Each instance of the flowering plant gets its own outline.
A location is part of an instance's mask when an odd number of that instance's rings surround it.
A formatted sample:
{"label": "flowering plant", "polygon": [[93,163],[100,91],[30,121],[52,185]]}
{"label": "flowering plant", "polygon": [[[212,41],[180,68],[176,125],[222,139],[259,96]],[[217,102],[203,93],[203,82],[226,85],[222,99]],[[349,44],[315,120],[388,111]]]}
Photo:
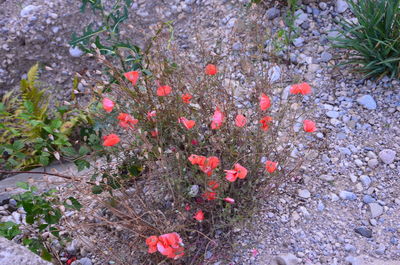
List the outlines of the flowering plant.
{"label": "flowering plant", "polygon": [[[102,142],[106,151],[108,162],[94,176],[96,193],[118,189],[122,191],[121,196],[112,195],[121,209],[114,212],[119,218],[126,219],[124,212],[135,212],[131,219],[138,223],[136,228],[140,230],[139,234],[146,238],[149,253],[158,252],[165,257],[175,259],[193,255],[187,251],[183,252],[182,241],[207,249],[210,239],[220,230],[230,228],[240,216],[244,216],[261,199],[268,195],[297,172],[304,158],[297,154],[303,151],[299,140],[310,138],[317,129],[315,122],[301,112],[301,106],[313,90],[308,83],[295,84],[285,89],[270,86],[266,78],[252,76],[256,81],[249,85],[245,94],[225,81],[229,73],[214,62],[188,69],[156,54],[152,54],[147,60],[146,71],[124,72],[114,67],[98,52],[100,63],[107,64],[118,83],[98,83],[94,91],[99,103],[95,118],[105,134]],[[133,188],[144,209],[138,210],[137,205],[133,205],[129,193]],[[138,184],[146,187],[139,189],[149,191],[138,193]],[[139,174],[132,174],[132,168],[138,169]],[[154,232],[164,235],[154,237]],[[155,208],[162,211],[162,215],[156,212]],[[131,187],[136,180],[135,188]]]}

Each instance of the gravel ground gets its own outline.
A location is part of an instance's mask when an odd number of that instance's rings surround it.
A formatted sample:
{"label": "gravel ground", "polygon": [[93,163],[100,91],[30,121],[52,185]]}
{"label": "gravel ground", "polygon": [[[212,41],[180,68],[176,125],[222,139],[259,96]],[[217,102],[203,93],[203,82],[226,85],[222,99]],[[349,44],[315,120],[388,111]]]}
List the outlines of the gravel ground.
{"label": "gravel ground", "polygon": [[[296,23],[302,32],[294,41],[288,57],[289,65],[279,51],[276,58],[272,56],[273,42],[267,38],[265,58],[271,69],[270,77],[281,87],[293,82],[293,76],[298,76],[311,84],[314,92],[311,99],[316,108],[312,110],[318,125],[318,138],[326,143],[324,147],[313,151],[313,159],[304,166],[304,173],[296,180],[281,187],[279,196],[268,196],[260,213],[249,221],[249,226],[236,229],[234,256],[231,264],[400,264],[400,182],[396,179],[400,174],[400,81],[384,78],[380,81],[367,81],[345,69],[340,70],[331,67],[338,63],[343,53],[330,48],[328,36],[335,36],[333,19],[340,15],[351,17],[344,1],[323,2],[303,0],[302,9],[297,12]],[[145,46],[144,36],[152,31],[157,22],[174,19],[175,40],[182,51],[190,53],[190,58],[195,62],[203,62],[208,59],[200,54],[221,58],[221,67],[229,67],[235,72],[230,81],[241,83],[248,68],[241,59],[240,52],[248,49],[252,42],[245,33],[250,29],[243,27],[249,21],[257,21],[261,28],[274,32],[283,25],[282,6],[270,4],[250,11],[243,7],[244,1],[198,0],[185,0],[147,1],[143,0],[134,2],[130,23],[135,26],[133,32],[125,32],[135,36],[141,46]],[[78,14],[78,1],[24,1],[20,7],[16,2],[7,0],[0,4],[1,10],[5,15],[0,18],[0,57],[5,58],[0,65],[0,90],[5,91],[17,84],[19,79],[34,62],[39,61],[54,68],[43,74],[44,81],[52,85],[60,100],[70,94],[71,76],[85,67],[96,68],[95,63],[84,57],[71,57],[67,43],[71,33],[80,28],[81,21],[91,21],[92,17]],[[21,18],[21,8],[29,5],[40,6],[28,16]]]}

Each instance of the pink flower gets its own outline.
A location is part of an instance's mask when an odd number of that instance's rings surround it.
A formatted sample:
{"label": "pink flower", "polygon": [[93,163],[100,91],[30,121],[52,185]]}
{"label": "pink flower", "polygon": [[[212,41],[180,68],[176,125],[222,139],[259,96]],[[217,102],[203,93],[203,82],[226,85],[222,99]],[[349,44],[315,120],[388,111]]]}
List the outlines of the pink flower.
{"label": "pink flower", "polygon": [[224,115],[223,114],[219,108],[220,107],[216,107],[216,109],[213,116],[211,126],[212,129],[219,129],[222,125],[224,119]]}
{"label": "pink flower", "polygon": [[235,202],[235,200],[233,198],[227,197],[223,199],[225,200],[223,201],[230,203],[230,204],[234,204]]}
{"label": "pink flower", "polygon": [[291,86],[290,91],[291,94],[300,94],[305,95],[311,93],[311,88],[309,84],[305,82],[302,83],[296,84],[295,84]]}
{"label": "pink flower", "polygon": [[150,132],[152,137],[155,138],[158,136],[158,130],[156,129]]}
{"label": "pink flower", "polygon": [[314,122],[310,120],[304,120],[303,123],[304,131],[307,132],[315,132],[316,130],[316,126]]}
{"label": "pink flower", "polygon": [[182,240],[178,234],[176,233],[168,233],[170,234],[165,234],[158,237],[157,248],[158,251],[163,255],[169,258],[176,259],[181,258],[184,254],[184,250]]}
{"label": "pink flower", "polygon": [[231,182],[237,181],[235,180],[238,178],[243,179],[247,176],[248,170],[242,166],[238,163],[236,163],[233,170],[225,170],[226,174],[226,179]]}
{"label": "pink flower", "polygon": [[147,119],[153,121],[154,119],[152,118],[156,117],[156,112],[154,109],[153,111],[149,111],[146,116],[147,116]]}
{"label": "pink flower", "polygon": [[183,96],[182,94],[182,99],[184,103],[189,104],[191,99],[192,99],[192,95],[188,94],[184,94]]}
{"label": "pink flower", "polygon": [[184,125],[188,130],[194,127],[195,125],[195,121],[193,120],[189,120],[184,117],[180,117],[178,121]]}
{"label": "pink flower", "polygon": [[263,117],[260,121],[260,122],[262,130],[267,131],[269,129],[269,125],[272,121],[272,117],[268,116]]}
{"label": "pink flower", "polygon": [[216,192],[206,192],[202,194],[202,197],[207,200],[215,200],[216,198]]}
{"label": "pink flower", "polygon": [[235,125],[238,127],[244,127],[247,121],[246,120],[245,116],[241,114],[238,114],[235,119]]}
{"label": "pink flower", "polygon": [[262,92],[260,99],[260,107],[262,111],[264,111],[271,107],[271,102],[269,97],[263,93]]}
{"label": "pink flower", "polygon": [[114,134],[108,134],[110,135],[103,136],[103,146],[113,146],[119,143],[120,141],[120,137],[119,139],[118,135]]}
{"label": "pink flower", "polygon": [[114,105],[115,105],[113,101],[108,98],[103,98],[102,105],[103,105],[103,109],[107,112],[111,112],[113,109]]}
{"label": "pink flower", "polygon": [[128,126],[132,128],[134,127],[134,125],[138,123],[138,120],[133,118],[133,117],[128,114],[124,113],[120,113],[117,118],[120,122],[119,123],[120,126],[124,128],[127,128]]}
{"label": "pink flower", "polygon": [[169,86],[159,86],[157,89],[157,95],[160,96],[166,96],[170,94],[172,90],[173,89]]}
{"label": "pink flower", "polygon": [[208,64],[205,68],[205,74],[208,75],[213,75],[217,74],[217,67],[213,64]]}
{"label": "pink flower", "polygon": [[139,72],[137,71],[129,71],[131,72],[124,73],[124,76],[131,82],[133,86],[135,86],[138,80],[139,76]]}
{"label": "pink flower", "polygon": [[265,165],[266,169],[269,173],[273,173],[276,170],[277,166],[278,163],[276,162],[270,161],[266,161]]}
{"label": "pink flower", "polygon": [[204,220],[204,214],[202,210],[198,210],[194,216],[194,217],[197,221],[201,221],[200,222]]}

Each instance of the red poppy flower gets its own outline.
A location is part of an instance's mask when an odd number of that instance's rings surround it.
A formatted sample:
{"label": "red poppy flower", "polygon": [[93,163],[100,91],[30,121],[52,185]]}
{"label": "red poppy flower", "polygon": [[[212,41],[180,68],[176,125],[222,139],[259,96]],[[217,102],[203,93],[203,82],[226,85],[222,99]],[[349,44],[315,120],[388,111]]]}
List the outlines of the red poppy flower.
{"label": "red poppy flower", "polygon": [[227,203],[234,204],[235,202],[236,201],[232,198],[227,197],[223,199],[225,200],[223,201],[229,202]]}
{"label": "red poppy flower", "polygon": [[182,99],[184,103],[189,104],[191,99],[192,99],[192,95],[188,94],[184,94],[183,96],[182,94]]}
{"label": "red poppy flower", "polygon": [[178,121],[184,125],[188,130],[194,127],[195,125],[195,121],[193,120],[189,120],[184,117],[180,117]]}
{"label": "red poppy flower", "polygon": [[208,186],[213,190],[215,190],[219,188],[219,184],[218,182],[214,180],[210,180],[208,183]]}
{"label": "red poppy flower", "polygon": [[152,137],[155,138],[158,136],[158,130],[156,129],[150,132]]}
{"label": "red poppy flower", "polygon": [[303,123],[304,131],[307,132],[315,132],[316,130],[316,126],[314,122],[310,120],[304,120]]}
{"label": "red poppy flower", "polygon": [[111,112],[113,109],[114,105],[115,105],[113,101],[108,98],[103,98],[102,104],[103,108],[106,112]]}
{"label": "red poppy flower", "polygon": [[148,113],[146,115],[148,120],[153,121],[154,121],[154,117],[156,117],[156,111],[153,110],[153,111],[146,112]]}
{"label": "red poppy flower", "polygon": [[131,82],[133,86],[135,86],[138,80],[139,76],[139,72],[137,71],[129,71],[131,72],[124,73],[124,76]]}
{"label": "red poppy flower", "polygon": [[238,114],[235,119],[235,125],[238,127],[244,127],[247,121],[246,120],[245,116],[241,114]]}
{"label": "red poppy flower", "polygon": [[224,115],[223,114],[219,108],[220,107],[216,107],[216,109],[213,116],[211,126],[212,129],[219,129],[222,125],[224,119]]}
{"label": "red poppy flower", "polygon": [[133,118],[133,117],[128,114],[124,113],[120,113],[117,118],[120,122],[119,123],[120,126],[124,128],[127,128],[128,126],[132,128],[134,127],[134,125],[138,123],[138,120]]}
{"label": "red poppy flower", "polygon": [[215,200],[216,198],[217,193],[215,192],[206,192],[202,194],[202,197],[207,200]]}
{"label": "red poppy flower", "polygon": [[311,88],[309,84],[305,82],[302,83],[296,84],[295,84],[291,86],[290,91],[291,94],[300,94],[305,95],[311,93]]}
{"label": "red poppy flower", "polygon": [[271,103],[270,99],[266,94],[262,93],[260,99],[260,107],[262,111],[264,111],[268,109],[269,107],[270,109]]}
{"label": "red poppy flower", "polygon": [[212,171],[216,168],[217,168],[220,162],[220,161],[217,157],[213,156],[208,158],[207,158],[203,165],[200,165],[200,169],[209,176],[213,175],[212,174]]}
{"label": "red poppy flower", "polygon": [[158,237],[157,248],[158,251],[163,255],[169,258],[176,259],[181,258],[184,254],[184,250],[182,240],[178,234],[176,233],[168,233],[170,234],[165,234]]}
{"label": "red poppy flower", "polygon": [[151,236],[146,239],[146,245],[148,245],[149,249],[148,248],[148,253],[155,253],[157,250],[158,237],[156,236]]}
{"label": "red poppy flower", "polygon": [[172,90],[173,89],[169,86],[159,86],[157,89],[157,95],[160,96],[166,96],[170,94]]}
{"label": "red poppy flower", "polygon": [[198,146],[198,141],[194,139],[192,141],[191,139],[191,144],[196,146],[197,144]]}
{"label": "red poppy flower", "polygon": [[191,164],[195,165],[204,166],[205,162],[207,158],[204,156],[200,156],[192,154],[188,159],[191,163]]}
{"label": "red poppy flower", "polygon": [[266,161],[265,165],[266,169],[269,173],[273,173],[276,170],[278,162],[277,164],[277,162],[267,161]]}
{"label": "red poppy flower", "polygon": [[205,74],[208,75],[213,75],[217,74],[217,67],[213,64],[208,64],[205,68]]}
{"label": "red poppy flower", "polygon": [[236,163],[233,170],[225,170],[226,174],[226,179],[231,182],[237,181],[235,180],[238,178],[243,179],[247,176],[248,170],[242,166],[238,163]]}
{"label": "red poppy flower", "polygon": [[200,222],[204,220],[204,214],[202,210],[199,210],[195,213],[194,218],[195,219]]}
{"label": "red poppy flower", "polygon": [[267,131],[269,129],[269,125],[272,121],[272,117],[268,116],[263,117],[260,121],[260,122],[262,130]]}
{"label": "red poppy flower", "polygon": [[108,134],[110,135],[103,136],[103,146],[113,146],[120,142],[120,137],[119,139],[118,135],[114,134]]}

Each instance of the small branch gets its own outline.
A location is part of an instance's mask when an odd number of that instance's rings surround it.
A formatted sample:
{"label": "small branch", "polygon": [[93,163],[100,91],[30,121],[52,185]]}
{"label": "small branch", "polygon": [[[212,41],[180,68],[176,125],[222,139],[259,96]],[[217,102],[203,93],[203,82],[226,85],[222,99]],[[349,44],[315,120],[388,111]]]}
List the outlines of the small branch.
{"label": "small branch", "polygon": [[[76,179],[73,177],[60,174],[55,173],[41,172],[22,171],[6,171],[0,170],[0,173],[5,174],[38,174],[54,176],[70,180],[74,181],[81,182],[81,179]],[[88,181],[86,181],[84,182],[90,185],[96,185],[95,183]]]}

